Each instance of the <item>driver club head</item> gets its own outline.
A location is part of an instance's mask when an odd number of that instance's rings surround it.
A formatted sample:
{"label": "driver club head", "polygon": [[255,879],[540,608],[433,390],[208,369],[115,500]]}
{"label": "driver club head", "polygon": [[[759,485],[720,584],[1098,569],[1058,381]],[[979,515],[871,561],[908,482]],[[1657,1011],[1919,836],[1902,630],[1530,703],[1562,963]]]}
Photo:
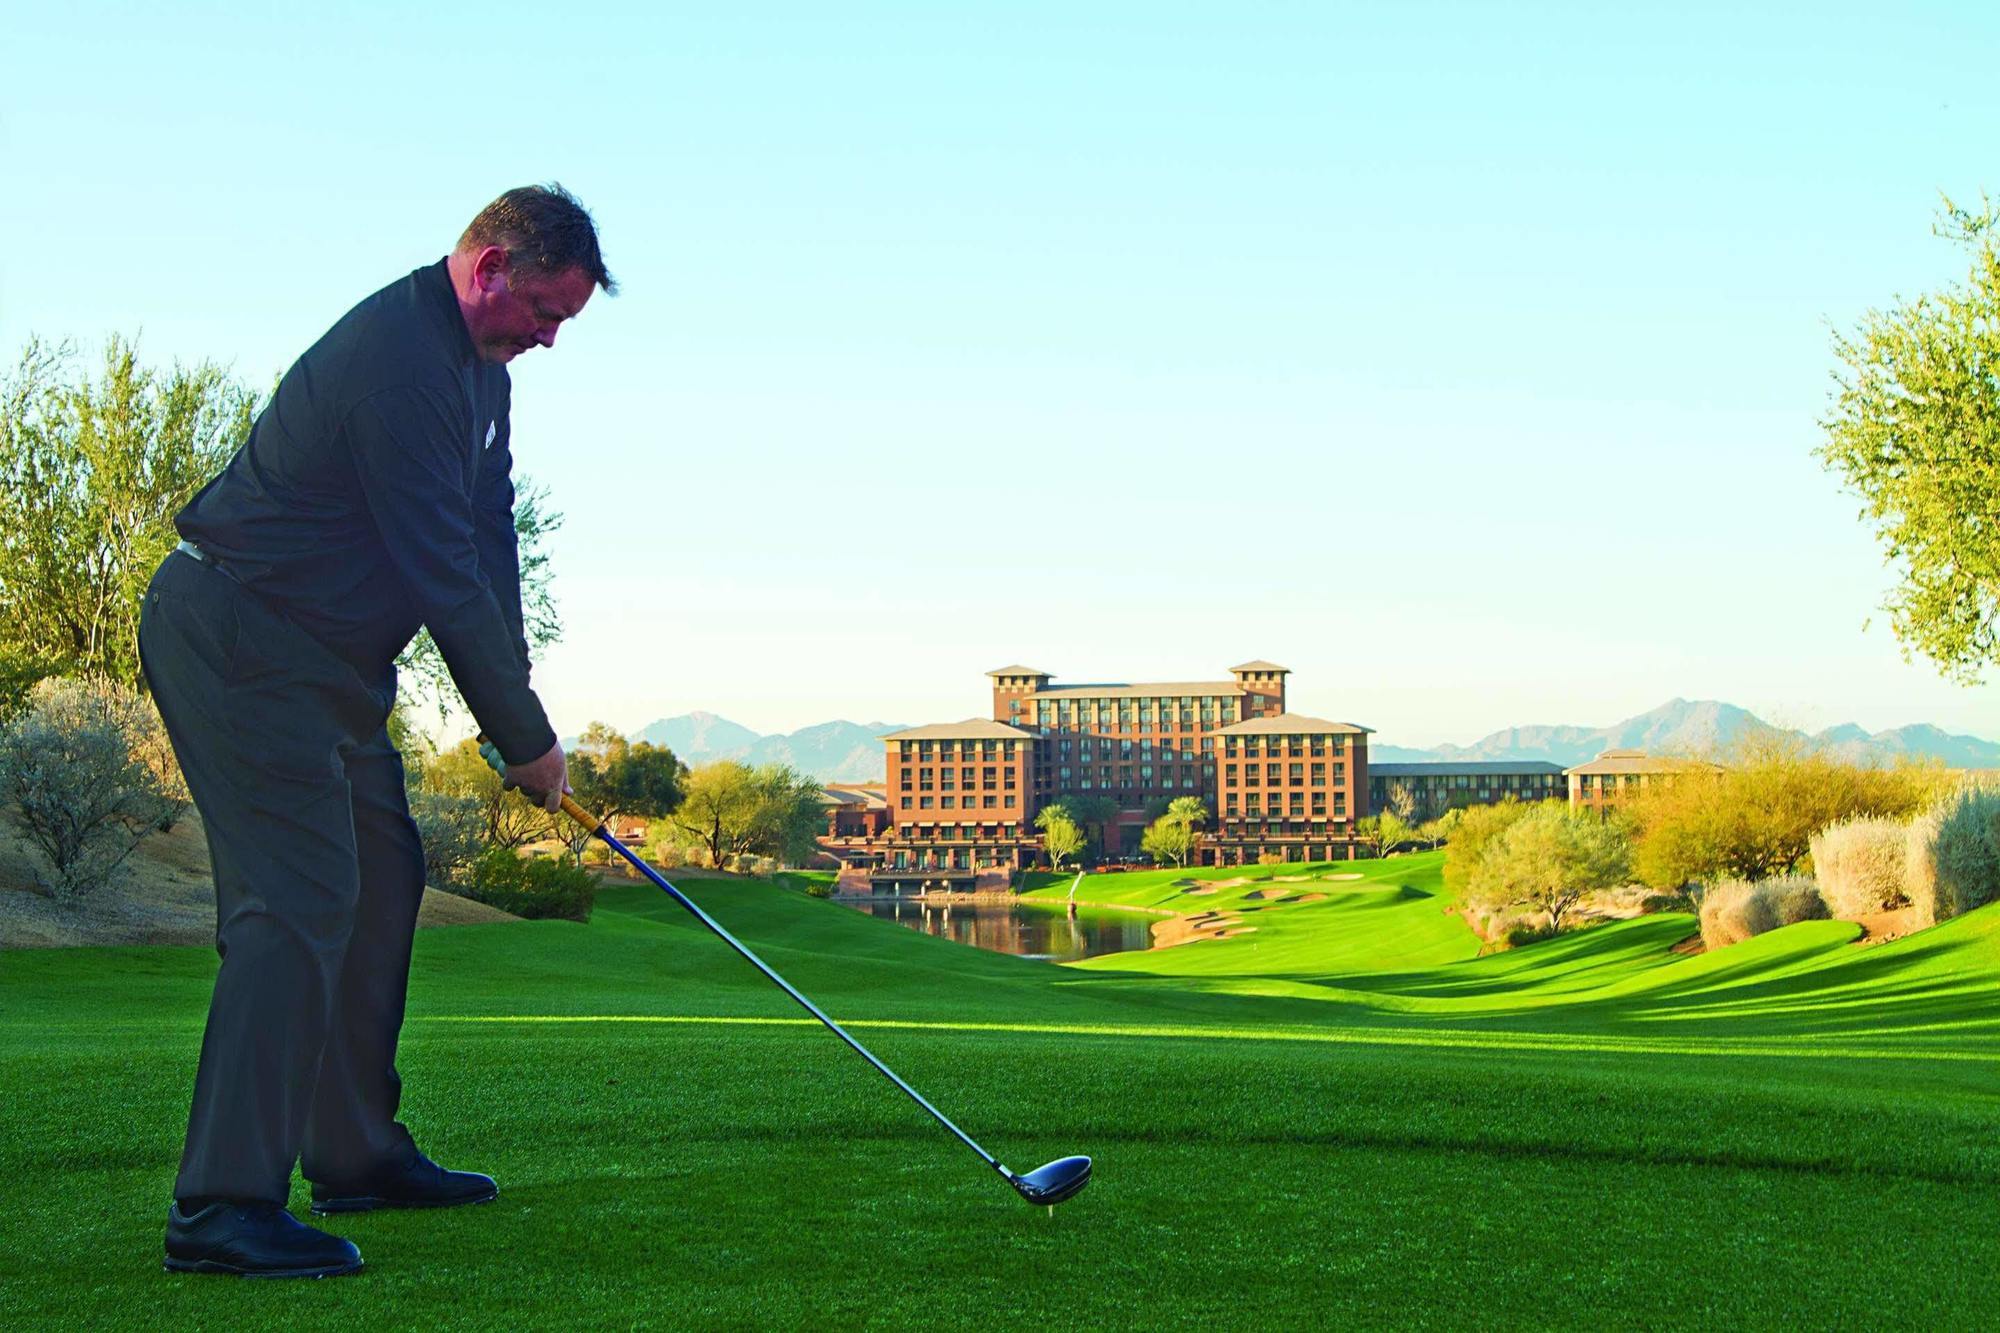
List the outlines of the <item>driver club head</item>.
{"label": "driver club head", "polygon": [[1023,1175],[1010,1176],[1010,1181],[1019,1194],[1031,1204],[1052,1206],[1070,1199],[1083,1190],[1090,1180],[1092,1165],[1091,1157],[1078,1155],[1061,1158]]}

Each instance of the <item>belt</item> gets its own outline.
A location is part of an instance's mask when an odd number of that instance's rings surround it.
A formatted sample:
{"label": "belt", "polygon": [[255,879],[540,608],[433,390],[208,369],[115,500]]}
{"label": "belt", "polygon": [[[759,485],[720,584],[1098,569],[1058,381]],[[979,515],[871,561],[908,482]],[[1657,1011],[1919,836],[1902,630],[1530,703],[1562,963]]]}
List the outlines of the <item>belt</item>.
{"label": "belt", "polygon": [[183,539],[177,543],[176,550],[209,567],[241,586],[246,586],[240,578],[214,557],[190,541]]}

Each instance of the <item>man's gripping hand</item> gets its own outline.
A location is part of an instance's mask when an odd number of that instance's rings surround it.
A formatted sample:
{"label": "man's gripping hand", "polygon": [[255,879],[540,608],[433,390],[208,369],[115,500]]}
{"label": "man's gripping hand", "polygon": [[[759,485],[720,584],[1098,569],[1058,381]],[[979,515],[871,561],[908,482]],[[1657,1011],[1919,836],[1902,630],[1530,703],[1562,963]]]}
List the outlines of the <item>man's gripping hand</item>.
{"label": "man's gripping hand", "polygon": [[542,756],[526,764],[513,765],[506,763],[495,746],[482,736],[478,744],[481,757],[503,778],[503,789],[520,789],[539,806],[551,813],[560,811],[562,797],[571,791],[568,783],[565,757],[559,742]]}

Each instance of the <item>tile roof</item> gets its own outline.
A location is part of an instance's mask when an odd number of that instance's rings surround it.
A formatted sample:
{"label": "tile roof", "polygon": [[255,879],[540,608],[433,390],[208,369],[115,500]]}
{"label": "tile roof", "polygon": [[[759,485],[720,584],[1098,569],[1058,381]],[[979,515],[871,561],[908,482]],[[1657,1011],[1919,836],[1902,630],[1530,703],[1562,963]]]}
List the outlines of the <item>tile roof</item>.
{"label": "tile roof", "polygon": [[1228,669],[1234,672],[1254,671],[1290,673],[1290,669],[1282,667],[1270,662],[1258,659]]}
{"label": "tile roof", "polygon": [[1565,769],[1568,774],[1631,774],[1684,772],[1698,767],[1720,772],[1721,766],[1703,761],[1681,758],[1654,757],[1639,749],[1613,749],[1600,753],[1593,761]]}
{"label": "tile roof", "polygon": [[1033,733],[987,718],[971,718],[960,722],[931,724],[888,733],[880,738],[885,741],[935,739],[1034,739]]}

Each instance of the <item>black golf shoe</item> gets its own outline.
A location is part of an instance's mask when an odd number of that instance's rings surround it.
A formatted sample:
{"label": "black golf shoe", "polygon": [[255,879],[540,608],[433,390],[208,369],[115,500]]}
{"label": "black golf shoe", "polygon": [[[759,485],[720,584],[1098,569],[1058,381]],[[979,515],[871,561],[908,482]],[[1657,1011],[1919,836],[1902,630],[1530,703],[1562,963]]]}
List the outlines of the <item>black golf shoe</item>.
{"label": "black golf shoe", "polygon": [[323,1277],[354,1273],[364,1266],[359,1250],[346,1240],[305,1225],[280,1206],[271,1203],[218,1201],[187,1214],[177,1201],[170,1209],[165,1241],[164,1269],[174,1272],[211,1273],[251,1277]]}
{"label": "black golf shoe", "polygon": [[491,1177],[479,1173],[446,1170],[419,1152],[408,1165],[388,1170],[363,1181],[340,1184],[313,1184],[311,1211],[316,1215],[369,1211],[380,1208],[435,1208],[487,1202],[497,1197],[497,1185]]}

